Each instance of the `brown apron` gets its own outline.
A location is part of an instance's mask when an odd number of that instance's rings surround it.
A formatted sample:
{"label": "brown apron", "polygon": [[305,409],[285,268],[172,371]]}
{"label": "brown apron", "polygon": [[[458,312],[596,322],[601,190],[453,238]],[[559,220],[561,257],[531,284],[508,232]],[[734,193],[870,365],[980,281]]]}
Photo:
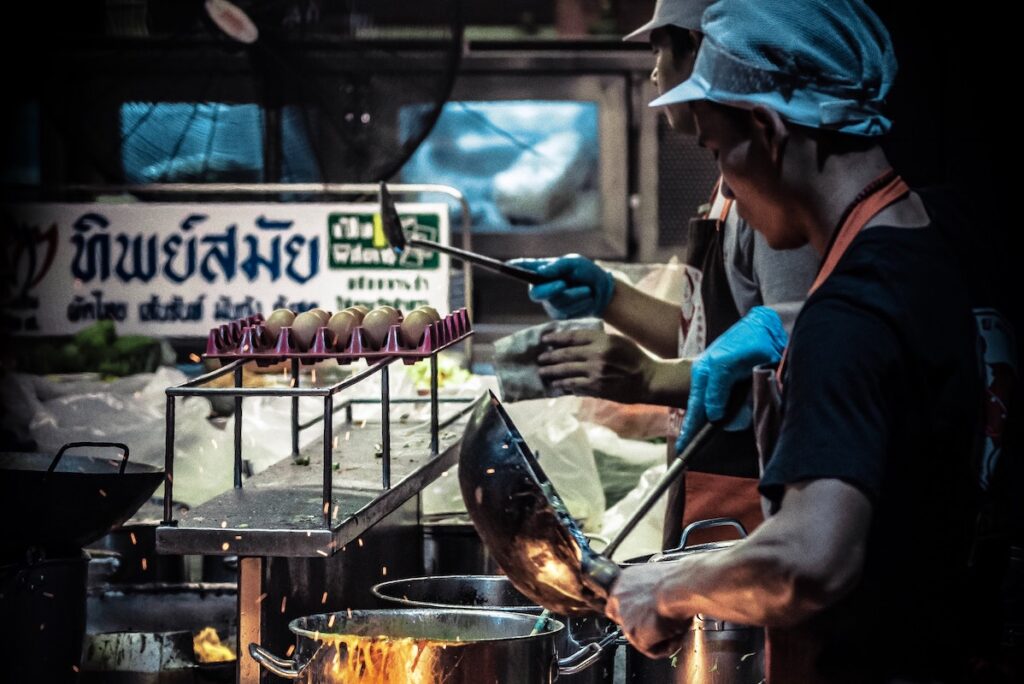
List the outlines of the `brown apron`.
{"label": "brown apron", "polygon": [[[679,545],[682,529],[689,523],[710,518],[727,517],[739,519],[749,533],[763,521],[757,485],[759,473],[756,447],[752,427],[736,432],[719,432],[695,455],[686,473],[669,489],[663,535],[663,548],[673,548]],[[709,218],[709,213],[689,221],[685,263],[702,271],[700,292],[706,316],[706,340],[710,343],[738,321],[741,316],[735,305],[725,270],[722,226],[732,205],[732,199],[726,199],[717,218]],[[732,532],[719,527],[694,531],[687,543],[697,544],[735,537]],[[676,456],[675,439],[678,434],[681,412],[674,410],[670,428],[667,457],[670,463]],[[712,200],[718,192],[717,185]]]}
{"label": "brown apron", "polygon": [[[908,194],[910,190],[903,180],[890,169],[863,189],[848,209],[839,229],[834,236],[818,273],[809,291],[808,297],[829,277],[853,240],[870,220],[881,211]],[[821,645],[812,626],[798,626],[791,628],[768,628],[765,667],[767,682],[774,684],[786,684],[790,682],[813,684],[824,681],[815,669]],[[754,428],[762,471],[770,459],[777,441],[782,421],[782,381],[788,350],[788,346],[776,369],[766,364],[753,369]]]}

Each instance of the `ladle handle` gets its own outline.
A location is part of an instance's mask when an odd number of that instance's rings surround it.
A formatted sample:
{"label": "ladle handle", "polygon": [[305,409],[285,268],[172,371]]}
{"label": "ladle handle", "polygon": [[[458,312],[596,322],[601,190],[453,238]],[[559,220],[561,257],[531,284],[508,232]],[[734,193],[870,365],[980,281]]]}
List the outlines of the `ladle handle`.
{"label": "ladle handle", "polygon": [[631,518],[627,520],[623,528],[602,552],[604,556],[610,559],[624,540],[671,485],[675,482],[685,469],[692,456],[703,446],[717,429],[726,429],[745,408],[750,397],[752,382],[746,381],[738,383],[732,388],[726,410],[724,419],[715,423],[706,423],[689,441],[678,456],[669,465],[665,473],[652,490],[643,500]]}
{"label": "ladle handle", "polygon": [[542,284],[551,280],[525,268],[514,266],[500,260],[456,247],[418,238],[406,238],[407,245],[420,247],[446,253],[469,262],[531,284]]}
{"label": "ladle handle", "polygon": [[670,486],[671,486],[686,467],[691,457],[707,440],[717,427],[713,423],[706,423],[697,433],[676,459],[669,465],[665,473],[653,488],[641,502],[635,512],[615,537],[602,552],[604,556],[610,559],[625,539]]}

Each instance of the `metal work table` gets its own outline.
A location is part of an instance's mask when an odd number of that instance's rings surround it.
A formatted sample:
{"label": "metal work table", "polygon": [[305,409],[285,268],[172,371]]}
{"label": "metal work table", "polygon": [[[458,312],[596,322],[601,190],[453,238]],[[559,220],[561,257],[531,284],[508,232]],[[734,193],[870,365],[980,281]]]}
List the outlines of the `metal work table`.
{"label": "metal work table", "polygon": [[294,557],[332,556],[457,463],[458,445],[467,414],[475,403],[443,403],[437,456],[431,454],[430,429],[422,423],[391,423],[391,476],[395,483],[388,489],[381,489],[381,426],[379,422],[348,422],[345,414],[335,415],[334,431],[337,441],[334,457],[334,480],[330,528],[325,527],[322,512],[323,437],[301,451],[300,463],[308,460],[308,465],[298,465],[291,455],[246,481],[244,486],[226,492],[180,516],[176,526],[161,526],[157,533],[157,549],[162,553]]}

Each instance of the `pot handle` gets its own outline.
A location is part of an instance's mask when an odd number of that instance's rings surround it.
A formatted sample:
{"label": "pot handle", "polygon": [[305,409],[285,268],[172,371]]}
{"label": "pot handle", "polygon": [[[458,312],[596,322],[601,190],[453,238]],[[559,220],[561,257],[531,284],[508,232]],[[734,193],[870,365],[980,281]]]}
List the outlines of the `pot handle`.
{"label": "pot handle", "polygon": [[575,653],[563,659],[558,659],[558,675],[574,675],[587,669],[597,662],[605,648],[612,645],[617,645],[622,638],[621,629],[617,629],[603,637],[599,640],[588,644]]}
{"label": "pot handle", "polygon": [[673,549],[667,550],[664,553],[680,551],[686,548],[689,535],[698,530],[716,527],[729,526],[734,527],[742,538],[746,538],[748,534],[746,529],[738,519],[726,517],[721,517],[697,521],[690,524],[683,530],[680,540],[679,546]]}
{"label": "pot handle", "polygon": [[56,468],[59,462],[66,451],[71,448],[86,447],[114,447],[118,448],[122,451],[123,457],[120,464],[118,474],[123,476],[129,457],[129,448],[126,444],[118,442],[80,441],[66,443],[61,447],[53,460],[47,470],[47,474],[52,473]]}
{"label": "pot handle", "polygon": [[250,643],[248,648],[250,656],[266,670],[282,678],[294,680],[302,676],[310,661],[309,659],[299,667],[294,659],[289,660],[280,658],[256,643]]}

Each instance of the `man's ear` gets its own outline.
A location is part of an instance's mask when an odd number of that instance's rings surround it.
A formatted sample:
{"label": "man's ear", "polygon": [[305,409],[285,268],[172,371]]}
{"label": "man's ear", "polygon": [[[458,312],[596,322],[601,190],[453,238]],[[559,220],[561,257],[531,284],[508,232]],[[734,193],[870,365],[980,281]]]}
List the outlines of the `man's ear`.
{"label": "man's ear", "polygon": [[759,139],[768,153],[772,163],[776,168],[780,167],[784,151],[789,138],[790,132],[786,123],[774,109],[760,105],[756,105],[750,110],[752,123],[752,131],[755,137]]}

